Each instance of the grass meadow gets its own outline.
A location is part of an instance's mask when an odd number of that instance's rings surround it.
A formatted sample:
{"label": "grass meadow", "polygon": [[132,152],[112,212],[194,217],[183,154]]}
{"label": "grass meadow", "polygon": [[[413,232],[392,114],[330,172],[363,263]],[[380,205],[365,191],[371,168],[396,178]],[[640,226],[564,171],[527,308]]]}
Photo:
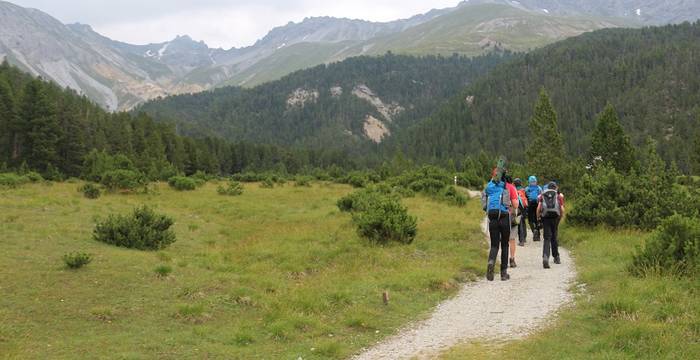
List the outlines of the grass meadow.
{"label": "grass meadow", "polygon": [[644,278],[633,277],[626,271],[635,248],[643,243],[649,234],[637,232],[613,232],[603,229],[585,230],[580,228],[566,227],[561,235],[565,245],[572,250],[579,274],[579,282],[575,304],[560,313],[558,319],[552,319],[549,327],[522,341],[495,343],[477,343],[460,346],[443,354],[442,360],[469,359],[700,359],[700,281],[696,278],[680,278],[664,277],[652,274]]}
{"label": "grass meadow", "polygon": [[[132,195],[106,194],[96,200],[85,199],[77,190],[79,183],[57,183],[52,185],[32,184],[15,189],[0,189],[0,358],[9,359],[154,359],[322,359],[346,357],[391,334],[399,327],[428,314],[431,308],[457,291],[458,284],[482,275],[485,251],[479,225],[481,210],[475,200],[465,208],[452,207],[420,196],[404,200],[411,214],[418,216],[418,236],[412,245],[375,246],[358,237],[349,215],[339,212],[335,204],[338,198],[353,190],[343,185],[318,183],[309,188],[290,186],[263,189],[257,184],[247,184],[241,197],[218,196],[215,182],[191,192],[177,192],[159,183],[157,193]],[[144,203],[174,218],[177,241],[164,251],[148,252],[114,247],[91,240],[95,221],[112,213],[126,213]],[[91,253],[93,261],[83,269],[69,270],[62,261],[63,255],[73,252]],[[624,319],[608,319],[621,325],[614,330],[632,336],[644,336],[648,333],[627,326]],[[668,306],[666,321],[689,321],[679,311],[688,309]],[[658,283],[657,287],[685,295],[694,288]],[[627,279],[627,290],[652,291]],[[389,290],[390,304],[383,304],[382,291]],[[640,314],[645,308],[641,300],[634,309]],[[661,326],[648,323],[649,332]],[[604,283],[603,287],[616,284],[617,279]],[[692,325],[697,336],[697,316]]]}

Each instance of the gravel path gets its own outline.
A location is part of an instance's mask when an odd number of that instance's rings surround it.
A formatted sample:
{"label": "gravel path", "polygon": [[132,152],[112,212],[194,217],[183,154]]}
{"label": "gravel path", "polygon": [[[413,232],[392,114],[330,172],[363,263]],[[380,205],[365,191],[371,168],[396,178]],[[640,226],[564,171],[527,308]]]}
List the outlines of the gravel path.
{"label": "gravel path", "polygon": [[[433,358],[442,351],[462,343],[474,340],[501,341],[518,339],[526,336],[552,318],[561,306],[572,300],[570,288],[575,278],[574,266],[568,252],[560,247],[562,265],[551,264],[553,269],[545,270],[542,266],[542,242],[533,242],[530,233],[525,247],[517,247],[516,256],[518,267],[510,270],[511,280],[502,283],[497,272],[495,281],[489,282],[484,279],[464,286],[457,296],[438,305],[429,319],[412,325],[402,330],[396,335],[354,357],[355,360],[402,359],[426,359]],[[487,221],[482,226],[486,233]]]}

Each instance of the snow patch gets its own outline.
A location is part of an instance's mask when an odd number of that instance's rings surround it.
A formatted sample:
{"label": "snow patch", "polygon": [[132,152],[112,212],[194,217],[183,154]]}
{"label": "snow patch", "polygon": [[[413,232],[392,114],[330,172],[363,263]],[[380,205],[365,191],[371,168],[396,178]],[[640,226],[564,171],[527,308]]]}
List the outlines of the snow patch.
{"label": "snow patch", "polygon": [[319,92],[316,90],[310,90],[299,88],[295,90],[288,96],[287,101],[288,108],[291,107],[304,107],[308,103],[312,102],[314,103],[318,100],[319,96]]}
{"label": "snow patch", "polygon": [[364,132],[367,137],[371,140],[376,143],[381,143],[385,137],[391,134],[389,129],[385,125],[385,124],[378,119],[368,114],[365,119],[364,126]]}
{"label": "snow patch", "polygon": [[402,113],[405,109],[398,104],[397,103],[385,104],[370,88],[365,85],[357,85],[353,90],[352,94],[359,98],[367,101],[374,106],[377,110],[385,119],[389,121],[393,121],[393,117]]}
{"label": "snow patch", "polygon": [[285,43],[281,44],[281,45],[277,47],[277,51],[278,50],[286,46],[286,43]]}
{"label": "snow patch", "polygon": [[550,13],[548,9],[542,9],[542,11],[548,14]]}
{"label": "snow patch", "polygon": [[641,16],[641,9],[636,9],[635,13],[636,13],[637,16]]}

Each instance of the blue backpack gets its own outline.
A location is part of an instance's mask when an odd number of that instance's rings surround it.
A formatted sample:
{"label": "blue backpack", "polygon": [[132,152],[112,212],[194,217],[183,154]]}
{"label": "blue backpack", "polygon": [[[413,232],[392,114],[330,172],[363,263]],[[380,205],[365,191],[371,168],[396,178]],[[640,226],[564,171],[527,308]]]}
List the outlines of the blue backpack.
{"label": "blue backpack", "polygon": [[530,185],[526,188],[526,193],[529,202],[537,203],[539,195],[542,194],[543,190],[540,186],[536,186]]}
{"label": "blue backpack", "polygon": [[483,191],[481,201],[483,210],[489,213],[496,212],[496,210],[499,214],[503,211],[502,207],[509,208],[511,205],[511,200],[509,192],[506,189],[504,181],[498,183],[494,183],[496,192],[490,196],[487,195],[487,191],[488,187]]}

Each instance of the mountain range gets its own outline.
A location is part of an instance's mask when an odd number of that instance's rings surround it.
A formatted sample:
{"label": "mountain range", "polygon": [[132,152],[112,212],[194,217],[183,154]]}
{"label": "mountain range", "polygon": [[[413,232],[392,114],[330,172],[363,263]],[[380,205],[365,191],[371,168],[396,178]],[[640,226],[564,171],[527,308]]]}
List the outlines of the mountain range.
{"label": "mountain range", "polygon": [[[185,35],[163,43],[143,45],[134,45],[112,40],[97,33],[90,26],[82,24],[64,24],[44,12],[0,1],[0,57],[28,72],[51,80],[62,86],[72,88],[109,110],[127,110],[147,100],[172,94],[193,93],[225,85],[250,86],[277,79],[293,71],[358,55],[380,55],[389,51],[408,54],[461,54],[474,55],[502,48],[523,51],[591,30],[628,24],[627,20],[569,13],[569,7],[561,7],[561,15],[549,14],[540,8],[546,1],[530,2],[472,0],[447,9],[435,10],[406,19],[383,23],[325,17],[308,18],[299,23],[291,23],[274,29],[253,45],[246,48],[214,49]],[[560,7],[549,6],[556,12]]]}

